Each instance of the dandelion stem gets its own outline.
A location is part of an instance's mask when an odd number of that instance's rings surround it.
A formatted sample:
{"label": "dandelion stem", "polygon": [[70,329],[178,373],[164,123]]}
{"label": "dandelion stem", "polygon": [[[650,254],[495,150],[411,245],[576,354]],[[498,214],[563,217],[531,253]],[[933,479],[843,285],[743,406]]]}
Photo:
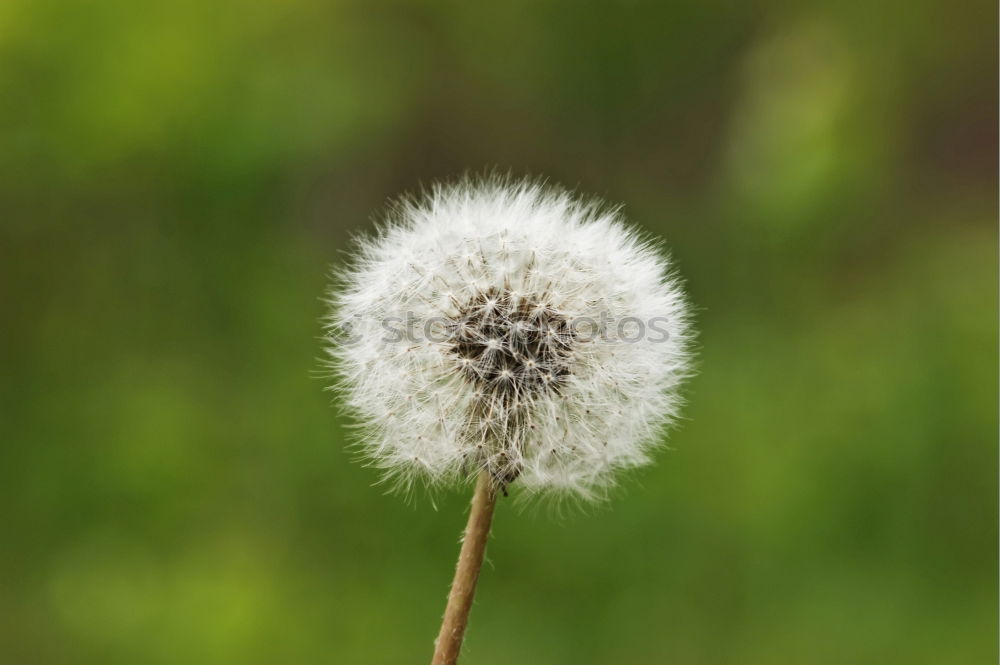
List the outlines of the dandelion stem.
{"label": "dandelion stem", "polygon": [[453,665],[457,663],[470,612],[491,526],[496,499],[496,491],[490,474],[483,469],[479,474],[454,578],[452,584],[440,631],[436,641],[432,665]]}

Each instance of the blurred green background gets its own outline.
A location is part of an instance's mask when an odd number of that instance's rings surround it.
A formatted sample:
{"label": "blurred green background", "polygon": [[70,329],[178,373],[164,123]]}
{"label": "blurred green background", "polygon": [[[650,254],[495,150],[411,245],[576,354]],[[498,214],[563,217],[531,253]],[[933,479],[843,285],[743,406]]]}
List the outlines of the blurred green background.
{"label": "blurred green background", "polygon": [[315,374],[327,271],[390,196],[441,177],[489,168],[536,174],[626,204],[631,219],[667,239],[699,312],[700,374],[689,386],[687,417],[654,467],[633,474],[608,504],[567,514],[502,502],[468,637],[465,664],[564,663],[995,663],[997,659],[997,6],[992,1],[798,4],[783,2],[437,2],[2,0],[0,9],[0,662],[7,664],[427,663],[451,578],[468,492],[404,501],[372,486],[377,477],[342,450],[348,431]]}

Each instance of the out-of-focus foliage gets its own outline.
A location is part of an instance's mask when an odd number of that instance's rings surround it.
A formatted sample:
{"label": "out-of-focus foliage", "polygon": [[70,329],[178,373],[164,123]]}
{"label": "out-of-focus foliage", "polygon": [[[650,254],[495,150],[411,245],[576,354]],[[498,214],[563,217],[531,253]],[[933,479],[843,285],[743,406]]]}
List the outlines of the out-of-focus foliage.
{"label": "out-of-focus foliage", "polygon": [[491,167],[536,174],[626,203],[631,218],[669,241],[698,309],[701,375],[690,384],[687,418],[656,466],[629,477],[611,503],[583,515],[501,504],[466,648],[466,663],[995,663],[997,658],[997,9],[991,1],[883,3],[432,2],[4,0],[0,8],[0,662],[15,664],[409,663],[427,661],[450,578],[467,496],[462,493],[405,502],[371,486],[377,477],[342,450],[349,431],[314,377],[327,270],[390,195],[436,178]]}

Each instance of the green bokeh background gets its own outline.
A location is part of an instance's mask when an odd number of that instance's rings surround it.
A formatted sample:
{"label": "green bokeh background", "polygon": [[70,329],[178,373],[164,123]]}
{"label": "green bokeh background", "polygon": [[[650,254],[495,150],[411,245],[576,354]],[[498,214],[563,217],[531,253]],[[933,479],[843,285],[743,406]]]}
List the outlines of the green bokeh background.
{"label": "green bokeh background", "polygon": [[428,661],[456,555],[468,491],[406,501],[372,486],[377,477],[342,450],[349,432],[315,374],[327,271],[390,196],[439,178],[492,167],[539,175],[622,203],[638,225],[667,239],[697,307],[701,374],[689,384],[686,418],[655,465],[629,476],[608,504],[560,515],[543,505],[500,504],[465,652],[464,663],[736,663],[995,663],[997,659],[997,7],[990,0],[799,4],[784,2],[457,2],[2,0],[0,15],[0,662],[10,665],[420,663]]}

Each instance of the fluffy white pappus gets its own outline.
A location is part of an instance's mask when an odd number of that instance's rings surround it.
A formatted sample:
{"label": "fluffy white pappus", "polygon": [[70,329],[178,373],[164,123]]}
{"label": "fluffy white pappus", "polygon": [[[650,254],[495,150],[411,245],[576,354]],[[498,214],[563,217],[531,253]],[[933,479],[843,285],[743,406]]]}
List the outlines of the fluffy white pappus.
{"label": "fluffy white pappus", "polygon": [[529,493],[553,492],[585,499],[604,497],[619,470],[645,465],[680,407],[679,385],[689,374],[690,327],[684,294],[661,245],[627,227],[619,211],[554,186],[496,177],[439,185],[417,198],[406,198],[393,205],[377,234],[360,239],[353,261],[337,275],[326,323],[329,361],[345,404],[361,424],[360,450],[389,480],[408,488],[417,480],[433,486],[459,481],[487,469],[500,491],[512,484]]}

